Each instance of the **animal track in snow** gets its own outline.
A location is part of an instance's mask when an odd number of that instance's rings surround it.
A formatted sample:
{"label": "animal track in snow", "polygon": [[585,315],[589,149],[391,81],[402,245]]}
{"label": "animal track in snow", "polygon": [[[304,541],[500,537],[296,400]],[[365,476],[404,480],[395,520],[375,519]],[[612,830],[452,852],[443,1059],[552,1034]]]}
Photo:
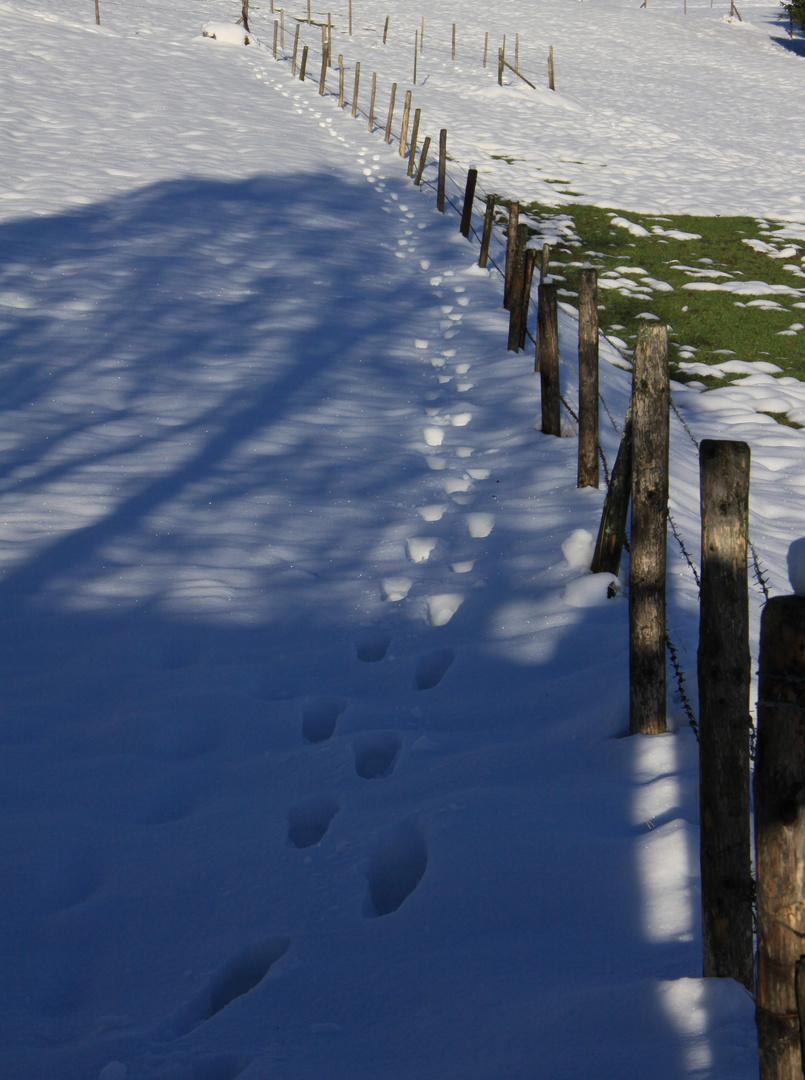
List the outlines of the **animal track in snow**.
{"label": "animal track in snow", "polygon": [[401,737],[395,731],[374,732],[356,738],[354,745],[355,766],[358,776],[365,779],[372,779],[388,777],[393,773],[402,745]]}
{"label": "animal track in snow", "polygon": [[417,537],[406,540],[406,550],[407,556],[412,563],[422,563],[426,562],[437,543],[437,539],[430,537]]}
{"label": "animal track in snow", "polygon": [[489,513],[471,513],[466,515],[467,526],[470,537],[475,538],[485,538],[490,534],[494,527],[495,519],[493,514]]}
{"label": "animal track in snow", "polygon": [[326,797],[319,797],[306,800],[298,804],[288,812],[288,836],[291,843],[299,849],[316,845],[322,840],[340,807],[339,803],[334,799]]}
{"label": "animal track in snow", "polygon": [[471,479],[467,474],[463,477],[447,477],[444,481],[444,490],[449,495],[457,493],[466,493],[472,485]]}
{"label": "animal track in snow", "polygon": [[462,413],[458,413],[453,415],[450,420],[452,426],[461,427],[468,425],[472,419],[472,412],[464,412]]}
{"label": "animal track in snow", "polygon": [[457,593],[436,594],[427,599],[427,618],[430,626],[442,626],[447,624],[451,619],[463,602],[465,596]]}
{"label": "animal track in snow", "polygon": [[435,522],[441,519],[447,507],[442,504],[432,504],[418,508],[418,512],[423,519],[428,522]]}
{"label": "animal track in snow", "polygon": [[401,577],[384,579],[381,583],[381,593],[383,601],[395,602],[403,600],[407,596],[412,584],[411,579]]}
{"label": "animal track in snow", "polygon": [[416,689],[421,691],[434,688],[439,684],[447,671],[455,660],[455,653],[449,649],[440,649],[424,655],[419,659],[417,664],[414,683]]}
{"label": "animal track in snow", "polygon": [[204,991],[181,1012],[169,1026],[173,1036],[178,1037],[187,1034],[222,1011],[235,1000],[253,990],[264,978],[273,964],[285,955],[290,945],[290,938],[276,937],[253,944],[220,969],[208,988]]}
{"label": "animal track in snow", "polygon": [[425,427],[423,433],[424,441],[429,446],[436,447],[442,445],[444,437],[444,432],[442,428],[438,427]]}
{"label": "animal track in snow", "polygon": [[347,709],[348,702],[340,698],[317,698],[306,703],[303,709],[303,736],[308,742],[315,743],[324,742],[331,738],[335,730],[337,719]]}
{"label": "animal track in snow", "polygon": [[385,657],[391,642],[391,637],[388,633],[381,631],[367,632],[356,641],[357,658],[361,661],[367,663],[374,663],[382,661]]}
{"label": "animal track in snow", "polygon": [[369,891],[367,914],[382,917],[397,911],[404,902],[418,887],[426,871],[428,860],[428,848],[422,827],[413,822],[404,822],[380,836],[371,849],[368,875]]}

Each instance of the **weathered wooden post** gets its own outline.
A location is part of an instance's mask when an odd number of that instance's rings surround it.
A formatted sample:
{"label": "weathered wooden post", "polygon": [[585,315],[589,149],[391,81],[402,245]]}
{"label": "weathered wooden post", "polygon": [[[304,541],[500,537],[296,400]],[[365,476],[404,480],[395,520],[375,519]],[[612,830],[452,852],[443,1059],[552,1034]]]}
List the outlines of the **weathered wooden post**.
{"label": "weathered wooden post", "polygon": [[421,115],[421,109],[417,108],[415,112],[409,154],[409,158],[407,170],[407,175],[412,178],[414,171],[415,157],[418,139],[419,130]]}
{"label": "weathered wooden post", "polygon": [[515,254],[519,216],[519,204],[514,201],[510,204],[505,262],[504,279],[504,291],[503,306],[508,310],[510,306],[510,302],[513,262]]}
{"label": "weathered wooden post", "polygon": [[478,265],[482,268],[487,267],[490,241],[494,215],[495,199],[494,195],[487,196],[481,244]]}
{"label": "weathered wooden post", "polygon": [[549,274],[550,252],[550,245],[546,243],[543,244],[541,263],[540,281],[546,281]]}
{"label": "weathered wooden post", "polygon": [[420,186],[424,169],[426,162],[431,141],[430,136],[427,136],[424,141],[422,151],[414,180],[415,186]]}
{"label": "weathered wooden post", "polygon": [[296,77],[296,70],[299,40],[300,28],[300,24],[297,22],[295,33],[292,60],[292,75]]}
{"label": "weathered wooden post", "polygon": [[385,21],[383,36],[383,44],[385,45],[387,42],[387,36],[389,25],[389,17],[387,14]]}
{"label": "weathered wooden post", "polygon": [[396,96],[397,84],[396,82],[392,84],[390,99],[389,108],[384,140],[388,144],[391,138],[391,130]]}
{"label": "weathered wooden post", "polygon": [[483,67],[485,68],[487,67],[488,47],[488,36],[489,38],[488,31],[485,34],[484,52],[483,59]]}
{"label": "weathered wooden post", "polygon": [[499,48],[498,53],[498,85],[503,86],[504,59],[504,52],[502,48]]}
{"label": "weathered wooden post", "polygon": [[666,558],[670,417],[670,394],[668,364],[667,329],[664,325],[643,326],[639,332],[634,359],[632,401],[633,436],[631,541],[629,598],[630,734],[658,734],[666,731],[666,673],[665,650],[666,624]]}
{"label": "weathered wooden post", "polygon": [[802,1080],[802,993],[797,1001],[797,982],[802,983],[802,958],[805,953],[805,694],[805,596],[777,596],[768,601],[762,614],[760,642],[757,747],[754,774],[754,810],[757,875],[758,960],[756,1008],[761,1080]]}
{"label": "weathered wooden post", "polygon": [[551,91],[555,91],[555,84],[554,61],[553,46],[549,46],[548,66],[549,82],[549,88]]}
{"label": "weathered wooden post", "polygon": [[588,486],[599,487],[598,427],[599,413],[598,393],[599,375],[599,343],[597,297],[597,272],[591,268],[584,268],[579,271],[578,283],[579,303],[579,434],[577,484],[579,488]]}
{"label": "weathered wooden post", "polygon": [[524,350],[526,344],[528,320],[530,309],[533,275],[536,259],[536,251],[532,248],[526,250],[525,255],[522,296],[522,309],[519,347]]}
{"label": "weathered wooden post", "polygon": [[408,139],[408,130],[410,119],[410,114],[412,99],[412,91],[408,90],[405,98],[400,138],[399,154],[400,158],[405,156]]}
{"label": "weathered wooden post", "polygon": [[440,129],[439,156],[438,177],[437,188],[437,209],[441,212],[445,212],[445,193],[446,171],[447,143],[447,129]]}
{"label": "weathered wooden post", "polygon": [[753,988],[752,883],[750,845],[750,721],[749,704],[751,665],[749,645],[747,561],[750,448],[743,442],[703,440],[700,447],[701,558],[700,625],[698,655],[701,869],[703,934],[703,973],[705,977],[729,977]]}
{"label": "weathered wooden post", "polygon": [[329,49],[327,45],[324,46],[322,57],[322,62],[319,86],[319,92],[320,96],[324,96],[326,85],[326,77],[328,65],[328,57]]}
{"label": "weathered wooden post", "polygon": [[465,192],[460,229],[461,234],[466,238],[469,238],[471,223],[471,218],[474,200],[477,181],[477,168],[470,168],[468,171]]}
{"label": "weathered wooden post", "polygon": [[99,0],[95,0],[95,17],[96,25],[100,25],[100,19]]}
{"label": "weathered wooden post", "polygon": [[370,98],[369,118],[368,123],[368,129],[370,133],[373,132],[374,124],[374,114],[376,94],[377,80],[376,72],[373,72],[372,81],[372,88]]}
{"label": "weathered wooden post", "polygon": [[343,108],[344,100],[344,75],[345,77],[343,55],[339,54],[338,60],[339,68],[339,108]]}
{"label": "weathered wooden post", "polygon": [[559,437],[561,433],[561,410],[559,365],[557,302],[557,288],[555,284],[546,282],[539,285],[538,292],[538,368],[541,380],[542,428],[543,433]]}
{"label": "weathered wooden post", "polygon": [[417,68],[418,46],[418,31],[415,31],[415,46],[414,50],[413,73],[413,84],[416,85],[417,81]]}
{"label": "weathered wooden post", "polygon": [[273,57],[276,61],[277,57],[277,51],[278,31],[279,27],[278,20],[274,19],[274,23],[273,46]]}
{"label": "weathered wooden post", "polygon": [[244,30],[248,35],[249,31],[249,25],[248,21],[249,17],[249,0],[242,0],[242,9],[241,20]]}
{"label": "weathered wooden post", "polygon": [[630,405],[627,413],[620,445],[612,471],[601,520],[591,568],[592,573],[609,573],[618,576],[622,554],[626,536],[626,526],[631,495],[632,471],[632,422]]}
{"label": "weathered wooden post", "polygon": [[526,249],[528,237],[528,228],[526,224],[518,225],[513,262],[511,270],[510,305],[510,315],[508,339],[508,351],[519,351],[520,346],[523,305],[523,293]]}
{"label": "weathered wooden post", "polygon": [[452,25],[452,61],[455,61],[456,45],[456,25],[454,22]]}
{"label": "weathered wooden post", "polygon": [[300,81],[304,82],[308,55],[308,46],[304,44],[300,68],[300,76],[299,74]]}
{"label": "weathered wooden post", "polygon": [[360,77],[360,62],[358,61],[355,66],[355,75],[353,95],[352,106],[352,116],[356,118],[358,109],[358,100]]}

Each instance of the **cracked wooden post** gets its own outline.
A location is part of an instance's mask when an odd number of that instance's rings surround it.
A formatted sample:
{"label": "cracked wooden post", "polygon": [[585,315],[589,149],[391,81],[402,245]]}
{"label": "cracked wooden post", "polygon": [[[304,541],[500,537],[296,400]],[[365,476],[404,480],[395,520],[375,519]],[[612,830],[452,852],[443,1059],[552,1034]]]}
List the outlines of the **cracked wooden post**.
{"label": "cracked wooden post", "polygon": [[494,217],[495,199],[494,195],[488,195],[487,197],[480,251],[479,255],[478,266],[484,269],[487,265],[488,261],[489,248]]}
{"label": "cracked wooden post", "polygon": [[698,656],[701,868],[704,977],[730,977],[753,989],[753,949],[750,801],[750,660],[747,562],[750,449],[746,443],[706,439],[700,444],[701,565],[700,622]]}
{"label": "cracked wooden post", "polygon": [[471,218],[474,200],[477,181],[477,168],[471,168],[468,170],[460,228],[460,232],[465,238],[469,238],[471,223]]}
{"label": "cracked wooden post", "polygon": [[510,298],[513,262],[515,254],[517,233],[519,218],[519,204],[513,201],[510,205],[507,233],[507,240],[504,275],[504,294],[503,305],[508,311],[511,302]]}
{"label": "cracked wooden post", "polygon": [[579,303],[579,433],[577,483],[578,488],[590,486],[597,488],[599,484],[598,423],[599,417],[598,385],[599,381],[599,344],[597,294],[597,272],[591,268],[582,268],[579,273],[578,283]]}
{"label": "cracked wooden post", "polygon": [[629,609],[630,734],[658,734],[666,731],[666,536],[667,532],[670,408],[667,331],[663,324],[641,327],[634,355],[632,402],[632,499]]}
{"label": "cracked wooden post", "polygon": [[445,208],[445,193],[446,171],[447,143],[447,129],[440,129],[439,156],[438,177],[437,190],[437,209],[444,214]]}
{"label": "cracked wooden post", "polygon": [[541,381],[542,417],[542,433],[561,437],[561,409],[559,364],[557,301],[557,284],[545,282],[538,286],[538,367]]}
{"label": "cracked wooden post", "polygon": [[802,1080],[801,1026],[797,997],[797,966],[805,952],[805,726],[805,597],[780,595],[769,600],[762,613],[760,641],[757,748],[754,775],[754,813],[757,869],[758,955],[756,1010],[761,1080]]}

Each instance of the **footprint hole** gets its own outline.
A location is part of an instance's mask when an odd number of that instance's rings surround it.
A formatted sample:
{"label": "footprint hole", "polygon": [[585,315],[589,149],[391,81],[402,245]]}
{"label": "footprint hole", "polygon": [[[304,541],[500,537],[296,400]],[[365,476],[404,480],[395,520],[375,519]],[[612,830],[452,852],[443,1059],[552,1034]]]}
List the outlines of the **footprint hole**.
{"label": "footprint hole", "polygon": [[288,837],[291,844],[300,849],[317,845],[326,834],[333,819],[340,809],[340,805],[335,799],[324,797],[317,797],[300,802],[287,813]]}
{"label": "footprint hole", "polygon": [[372,779],[390,776],[394,770],[402,745],[401,737],[395,732],[375,732],[355,740],[354,748],[356,773],[364,779]]}
{"label": "footprint hole", "polygon": [[316,698],[306,703],[303,709],[303,718],[302,729],[304,738],[309,742],[314,743],[324,742],[331,738],[334,732],[338,718],[347,708],[348,703],[344,698]]}
{"label": "footprint hole", "polygon": [[385,657],[391,642],[391,636],[383,632],[367,633],[356,642],[357,659],[366,663],[374,663],[382,661]]}
{"label": "footprint hole", "polygon": [[368,874],[369,892],[366,914],[382,917],[397,911],[419,885],[426,871],[428,860],[428,848],[423,828],[415,822],[405,822],[379,837],[371,850]]}
{"label": "footprint hole", "polygon": [[438,685],[455,659],[455,653],[449,649],[443,649],[421,656],[417,664],[414,685],[417,690],[426,690],[431,689]]}

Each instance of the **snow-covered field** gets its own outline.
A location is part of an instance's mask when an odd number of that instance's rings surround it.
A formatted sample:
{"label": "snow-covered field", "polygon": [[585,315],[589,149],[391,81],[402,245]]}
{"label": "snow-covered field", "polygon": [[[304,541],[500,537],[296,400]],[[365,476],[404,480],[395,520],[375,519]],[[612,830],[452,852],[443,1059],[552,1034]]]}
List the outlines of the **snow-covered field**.
{"label": "snow-covered field", "polygon": [[[251,29],[269,48],[229,46],[201,36],[203,23],[237,18],[232,0],[102,0],[99,29],[90,0],[0,1],[0,385],[0,494],[2,967],[0,1075],[36,1080],[409,1080],[750,1078],[757,1074],[752,1000],[737,983],[700,979],[695,741],[670,679],[668,736],[627,739],[626,599],[586,570],[604,491],[576,491],[576,442],[539,433],[539,389],[529,354],[508,354],[498,274],[477,270],[477,250],[407,177],[396,148],[271,57],[272,19],[264,0]],[[517,3],[464,6],[455,65],[449,56],[453,7],[355,2],[353,40],[337,12],[334,52],[378,76],[378,117],[395,78],[400,102],[423,13],[427,30],[415,94],[426,135],[448,126],[454,179],[477,163],[483,187],[544,199],[560,179],[586,197],[622,208],[745,212],[789,218],[794,244],[802,221],[802,58],[786,47],[773,3],[741,4],[742,25],[706,5],[542,1],[536,15]],[[750,364],[745,379],[716,392],[674,387],[671,516],[682,543],[698,562],[697,438],[745,438],[753,448],[752,539],[772,593],[786,592],[785,551],[803,529],[802,434],[761,415],[770,400],[802,403],[801,386]],[[669,534],[669,626],[695,707],[697,586],[680,544]],[[482,69],[483,33],[520,35],[520,68],[535,81],[554,45],[557,95]],[[602,343],[602,445],[612,463],[630,386],[621,355]],[[566,308],[560,326],[565,395],[574,402],[575,322]],[[763,592],[752,574],[753,648]],[[306,28],[316,75],[320,30]]]}

